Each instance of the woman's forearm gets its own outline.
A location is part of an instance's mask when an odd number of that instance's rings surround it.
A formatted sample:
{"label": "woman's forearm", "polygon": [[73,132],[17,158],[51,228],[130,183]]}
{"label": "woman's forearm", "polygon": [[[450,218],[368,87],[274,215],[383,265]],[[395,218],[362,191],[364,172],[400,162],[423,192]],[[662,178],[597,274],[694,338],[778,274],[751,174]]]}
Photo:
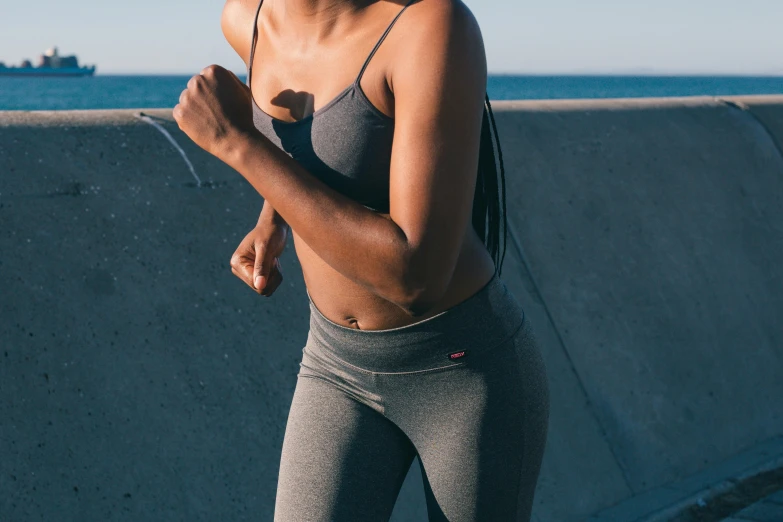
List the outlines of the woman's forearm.
{"label": "woman's forearm", "polygon": [[288,226],[287,222],[284,219],[272,206],[268,201],[269,200],[264,200],[261,213],[260,213],[258,221],[259,224],[266,223],[273,223],[280,226]]}
{"label": "woman's forearm", "polygon": [[372,211],[323,183],[263,136],[251,135],[240,140],[221,158],[241,174],[265,199],[263,214],[269,206],[330,266],[348,278],[415,315],[431,304],[425,301],[424,277],[415,267],[421,265],[417,249],[410,244],[404,231],[389,218]]}

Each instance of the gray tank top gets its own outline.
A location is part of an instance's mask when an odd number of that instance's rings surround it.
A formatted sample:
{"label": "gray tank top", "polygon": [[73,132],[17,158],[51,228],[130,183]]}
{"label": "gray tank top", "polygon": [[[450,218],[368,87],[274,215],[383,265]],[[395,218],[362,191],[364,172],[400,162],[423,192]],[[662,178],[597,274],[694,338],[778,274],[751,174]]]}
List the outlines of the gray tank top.
{"label": "gray tank top", "polygon": [[[389,184],[390,164],[394,126],[394,119],[379,111],[367,98],[360,85],[362,75],[370,61],[400,16],[414,0],[410,0],[393,19],[367,58],[355,81],[325,105],[307,117],[293,122],[288,122],[274,118],[263,110],[252,100],[254,124],[259,131],[316,177],[329,186],[375,212],[389,213]],[[256,11],[246,85],[251,86],[252,66],[258,29],[258,16],[263,0],[261,0]]]}

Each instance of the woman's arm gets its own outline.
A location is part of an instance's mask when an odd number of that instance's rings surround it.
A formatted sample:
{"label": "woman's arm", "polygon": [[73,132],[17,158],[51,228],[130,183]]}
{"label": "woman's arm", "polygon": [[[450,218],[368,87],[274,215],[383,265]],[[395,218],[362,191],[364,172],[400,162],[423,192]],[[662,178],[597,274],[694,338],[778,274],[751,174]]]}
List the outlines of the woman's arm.
{"label": "woman's arm", "polygon": [[[335,270],[414,315],[423,314],[440,300],[449,284],[470,218],[477,170],[480,129],[486,83],[486,63],[480,32],[474,19],[463,3],[440,0],[411,5],[405,25],[398,23],[399,44],[395,51],[396,58],[389,76],[395,100],[395,128],[390,176],[390,216],[380,215],[325,185],[258,132],[228,132],[223,121],[213,125],[212,135],[222,144],[209,150],[242,174],[314,251]],[[199,116],[179,127],[197,134],[205,116]],[[179,109],[178,122],[187,118],[189,97],[183,97]],[[214,113],[212,106],[198,110]],[[189,90],[200,91],[198,86],[189,86]]]}
{"label": "woman's arm", "polygon": [[260,215],[259,214],[258,224],[269,223],[280,226],[284,226],[288,227],[287,223],[284,219],[272,206],[266,199],[264,201]]}
{"label": "woman's arm", "polygon": [[[221,15],[221,29],[226,40],[244,62],[247,70],[252,40],[252,27],[248,27],[246,21],[253,18],[257,4],[257,0],[226,0]],[[265,200],[258,220],[258,224],[270,223],[282,226],[287,226],[283,218],[274,209],[269,202]]]}

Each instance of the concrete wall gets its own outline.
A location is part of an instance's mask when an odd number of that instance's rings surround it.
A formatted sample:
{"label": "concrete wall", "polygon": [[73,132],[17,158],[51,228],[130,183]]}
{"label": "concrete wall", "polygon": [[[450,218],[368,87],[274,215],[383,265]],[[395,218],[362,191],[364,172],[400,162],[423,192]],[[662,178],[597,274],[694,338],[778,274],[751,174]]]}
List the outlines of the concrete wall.
{"label": "concrete wall", "polygon": [[[148,110],[182,148],[201,184],[178,151],[155,127],[132,116],[136,111],[0,112],[0,520],[271,520],[280,447],[307,327],[307,298],[292,247],[283,258],[286,282],[270,300],[257,296],[231,274],[228,263],[236,245],[256,221],[263,200],[242,177],[190,143],[171,120],[170,110]],[[699,472],[783,432],[783,265],[783,96],[724,100],[709,98],[496,103],[495,110],[505,158],[511,233],[503,278],[524,306],[544,349],[553,392],[550,435],[536,501],[536,521],[581,520],[592,513]],[[418,465],[414,462],[395,510],[394,522],[425,520]]]}

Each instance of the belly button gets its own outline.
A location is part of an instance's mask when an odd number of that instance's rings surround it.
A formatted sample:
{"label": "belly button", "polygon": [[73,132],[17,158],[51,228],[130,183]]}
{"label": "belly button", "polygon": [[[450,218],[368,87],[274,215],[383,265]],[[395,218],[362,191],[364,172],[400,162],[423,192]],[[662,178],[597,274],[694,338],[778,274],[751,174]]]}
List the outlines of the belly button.
{"label": "belly button", "polygon": [[348,321],[352,328],[359,329],[358,320],[355,318],[348,318]]}

